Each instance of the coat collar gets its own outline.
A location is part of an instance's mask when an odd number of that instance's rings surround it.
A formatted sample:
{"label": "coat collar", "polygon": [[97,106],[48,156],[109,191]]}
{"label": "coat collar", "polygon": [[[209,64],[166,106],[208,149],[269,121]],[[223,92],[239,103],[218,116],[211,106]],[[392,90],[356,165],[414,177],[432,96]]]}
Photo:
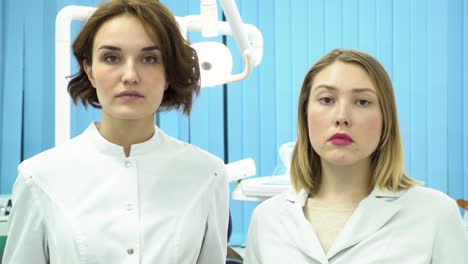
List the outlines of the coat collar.
{"label": "coat collar", "polygon": [[[115,144],[109,141],[101,135],[99,131],[100,123],[95,121],[88,126],[88,127],[83,134],[88,137],[93,141],[94,145],[100,152],[110,156],[121,158],[125,158],[123,147]],[[131,145],[131,157],[139,156],[143,156],[149,153],[154,152],[155,148],[155,145],[159,145],[161,142],[160,138],[162,133],[156,125],[155,128],[155,132],[152,137],[148,140],[141,143]]]}
{"label": "coat collar", "polygon": [[[398,198],[406,192],[406,190],[395,192],[392,191],[387,189],[381,189],[378,187],[374,187],[374,188],[366,199],[368,199],[371,197],[378,198],[382,198],[386,200],[393,200]],[[291,202],[295,203],[297,202],[304,206],[306,202],[309,195],[309,194],[306,190],[302,189],[298,192],[291,190],[289,191],[284,194],[285,195],[285,199]]]}
{"label": "coat collar", "polygon": [[313,228],[309,221],[304,217],[303,208],[309,195],[307,191],[303,190],[298,192],[292,191],[285,193],[285,199],[290,202],[285,208],[282,214],[282,221],[288,232],[296,242],[297,247],[306,254],[322,263],[327,263],[326,259],[330,259],[341,251],[346,249],[362,241],[378,231],[383,226],[400,210],[401,206],[394,202],[407,191],[392,192],[392,191],[375,187],[368,197],[362,200],[339,234],[329,251],[325,254]]}

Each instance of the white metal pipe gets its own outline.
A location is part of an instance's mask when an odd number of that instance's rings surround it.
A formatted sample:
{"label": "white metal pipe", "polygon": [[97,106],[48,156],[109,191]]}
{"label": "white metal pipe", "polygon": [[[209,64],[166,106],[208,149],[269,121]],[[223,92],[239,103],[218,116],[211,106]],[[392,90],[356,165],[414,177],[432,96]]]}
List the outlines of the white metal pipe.
{"label": "white metal pipe", "polygon": [[[227,21],[231,27],[232,32],[235,39],[238,47],[241,52],[242,56],[244,57],[246,51],[250,49],[250,44],[248,40],[247,35],[245,32],[244,26],[236,4],[234,0],[221,0],[221,4]],[[252,60],[250,64],[254,64]]]}
{"label": "white metal pipe", "polygon": [[217,1],[215,0],[200,0],[200,11],[203,23],[202,34],[203,37],[215,37],[219,34],[217,30],[216,29],[216,24],[218,20],[218,16]]}
{"label": "white metal pipe", "polygon": [[70,76],[70,68],[71,54],[70,50],[71,40],[71,31],[70,29],[72,20],[86,20],[89,15],[93,12],[96,8],[79,6],[67,6],[60,10],[56,18],[55,49],[55,115],[55,145],[58,145],[64,142],[70,138],[70,99],[67,90],[68,81],[66,77]]}

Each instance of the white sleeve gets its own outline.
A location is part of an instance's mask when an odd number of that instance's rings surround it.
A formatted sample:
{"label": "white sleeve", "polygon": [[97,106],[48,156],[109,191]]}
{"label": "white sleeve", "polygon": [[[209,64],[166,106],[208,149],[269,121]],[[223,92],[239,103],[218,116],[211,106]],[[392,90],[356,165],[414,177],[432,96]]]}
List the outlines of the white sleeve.
{"label": "white sleeve", "polygon": [[468,263],[468,235],[463,226],[462,219],[455,201],[451,200],[450,201],[445,209],[440,212],[440,219],[438,228],[434,243],[432,258],[431,264],[444,264],[448,263],[453,264],[464,264]]}
{"label": "white sleeve", "polygon": [[229,218],[229,188],[224,163],[216,173],[215,178],[210,187],[214,194],[211,199],[210,211],[208,216],[206,229],[203,242],[197,262],[199,264],[216,264],[225,263],[227,252],[227,234]]}
{"label": "white sleeve", "polygon": [[251,220],[249,227],[247,239],[246,244],[246,250],[244,260],[244,264],[261,264],[262,262],[259,256],[259,245],[258,226],[257,222],[259,221],[258,216],[257,210],[255,209],[252,215]]}
{"label": "white sleeve", "polygon": [[47,244],[45,232],[44,218],[36,197],[34,191],[33,184],[28,175],[23,175],[20,171],[13,188],[12,199],[12,207],[9,219],[9,228],[2,264],[28,264],[32,263],[39,264],[44,264],[48,263],[47,248]]}

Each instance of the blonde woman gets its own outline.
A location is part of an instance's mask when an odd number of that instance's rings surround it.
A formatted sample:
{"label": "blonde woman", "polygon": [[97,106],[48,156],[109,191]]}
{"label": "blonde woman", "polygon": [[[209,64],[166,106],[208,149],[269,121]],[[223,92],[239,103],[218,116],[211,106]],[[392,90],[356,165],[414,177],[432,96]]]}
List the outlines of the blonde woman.
{"label": "blonde woman", "polygon": [[264,202],[255,209],[249,230],[245,262],[249,264],[320,263],[348,264],[360,263],[457,264],[468,263],[468,238],[464,231],[460,214],[455,201],[438,191],[423,187],[404,173],[403,151],[392,84],[388,75],[379,62],[368,54],[359,51],[336,49],[325,55],[307,73],[301,89],[298,106],[298,137],[291,163],[291,180],[295,191],[277,196]]}

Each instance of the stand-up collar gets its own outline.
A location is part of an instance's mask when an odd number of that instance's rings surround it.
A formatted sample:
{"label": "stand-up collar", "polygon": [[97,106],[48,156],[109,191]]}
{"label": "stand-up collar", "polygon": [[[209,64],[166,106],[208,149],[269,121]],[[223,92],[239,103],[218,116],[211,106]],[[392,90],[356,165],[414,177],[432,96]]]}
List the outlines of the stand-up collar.
{"label": "stand-up collar", "polygon": [[[118,157],[125,157],[124,151],[123,147],[113,143],[104,138],[100,133],[98,129],[101,123],[97,122],[92,122],[88,128],[84,131],[84,135],[88,136],[92,141],[97,149],[104,154],[113,156]],[[130,157],[134,157],[146,154],[154,150],[156,146],[161,142],[159,136],[160,132],[159,128],[155,125],[155,132],[152,137],[148,140],[144,142],[136,144],[131,145]]]}

